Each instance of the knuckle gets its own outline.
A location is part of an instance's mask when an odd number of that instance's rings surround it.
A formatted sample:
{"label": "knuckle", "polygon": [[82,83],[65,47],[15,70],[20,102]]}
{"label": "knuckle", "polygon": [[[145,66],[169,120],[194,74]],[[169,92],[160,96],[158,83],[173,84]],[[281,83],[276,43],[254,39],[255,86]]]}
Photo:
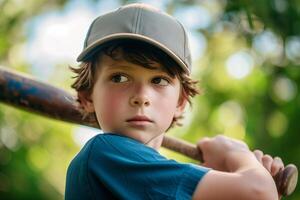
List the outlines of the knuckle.
{"label": "knuckle", "polygon": [[258,155],[262,156],[263,154],[264,153],[260,150],[256,149],[255,151],[254,149],[254,153],[257,155]]}
{"label": "knuckle", "polygon": [[274,160],[278,162],[282,162],[282,159],[279,157],[275,157]]}
{"label": "knuckle", "polygon": [[284,164],[281,158],[280,157],[276,157],[275,156],[274,161],[279,167],[279,168],[283,168],[284,166]]}
{"label": "knuckle", "polygon": [[273,160],[271,156],[267,154],[265,154],[262,158],[262,159],[264,162],[268,162]]}
{"label": "knuckle", "polygon": [[273,176],[277,174],[280,170],[284,168],[283,164],[277,163],[273,163],[271,167],[271,172]]}
{"label": "knuckle", "polygon": [[197,146],[201,146],[201,147],[205,146],[209,143],[210,139],[211,138],[205,137],[202,138],[202,139],[198,141]]}
{"label": "knuckle", "polygon": [[271,173],[273,176],[279,171],[280,167],[275,165],[272,165],[271,168]]}
{"label": "knuckle", "polygon": [[256,157],[260,163],[261,161],[262,163],[263,152],[259,150],[254,150],[253,152]]}
{"label": "knuckle", "polygon": [[274,163],[272,166],[272,168],[278,169],[281,168],[280,164],[278,164]]}

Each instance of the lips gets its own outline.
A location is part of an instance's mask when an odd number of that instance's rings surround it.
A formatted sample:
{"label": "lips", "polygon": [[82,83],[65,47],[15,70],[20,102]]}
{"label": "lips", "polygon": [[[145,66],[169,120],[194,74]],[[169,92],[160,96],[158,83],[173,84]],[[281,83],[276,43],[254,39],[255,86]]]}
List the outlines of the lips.
{"label": "lips", "polygon": [[131,118],[125,121],[130,122],[154,122],[147,117],[145,116],[136,116],[132,118]]}

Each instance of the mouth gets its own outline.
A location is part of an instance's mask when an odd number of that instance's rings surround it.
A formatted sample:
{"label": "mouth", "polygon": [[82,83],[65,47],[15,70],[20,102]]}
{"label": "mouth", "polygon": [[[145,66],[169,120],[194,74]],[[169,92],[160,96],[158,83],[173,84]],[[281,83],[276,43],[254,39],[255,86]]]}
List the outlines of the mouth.
{"label": "mouth", "polygon": [[133,123],[152,123],[153,121],[147,117],[145,116],[136,116],[127,120],[126,121],[126,122]]}

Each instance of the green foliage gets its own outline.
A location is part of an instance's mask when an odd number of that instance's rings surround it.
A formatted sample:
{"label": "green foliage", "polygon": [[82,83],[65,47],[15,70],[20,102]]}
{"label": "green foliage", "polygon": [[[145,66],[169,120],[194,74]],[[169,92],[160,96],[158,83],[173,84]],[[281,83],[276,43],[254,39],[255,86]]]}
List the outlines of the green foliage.
{"label": "green foliage", "polygon": [[[194,78],[200,80],[200,85],[204,93],[194,99],[192,109],[187,110],[184,122],[185,126],[171,130],[169,134],[194,142],[204,136],[211,136],[222,133],[229,136],[244,140],[248,143],[251,149],[260,149],[273,156],[280,156],[286,164],[293,163],[300,167],[300,150],[299,144],[300,116],[300,65],[299,48],[300,26],[300,3],[296,0],[271,0],[251,1],[240,0],[236,1],[168,1],[166,8],[171,13],[179,8],[201,7],[210,12],[212,17],[210,25],[205,28],[199,28],[195,30],[206,38],[206,52],[194,61]],[[80,147],[76,145],[72,136],[74,126],[45,118],[0,104],[0,199],[63,199],[66,169],[69,163]],[[27,21],[38,14],[53,10],[63,9],[67,1],[62,0],[50,1],[41,0],[15,1],[2,0],[0,4],[1,15],[0,20],[0,65],[8,66],[29,73],[31,68],[26,61],[18,58],[16,50],[26,42],[25,26]],[[54,81],[49,84],[60,84],[65,88],[69,88],[71,74],[65,65],[65,70],[59,69],[60,76],[59,81],[64,80],[68,81],[58,83]],[[196,162],[164,149],[162,153],[168,156],[184,162]],[[242,57],[247,63],[239,63],[249,70],[245,74],[236,72],[241,69],[234,62]],[[295,200],[300,198],[300,190],[296,189],[295,193],[288,199]],[[269,52],[266,46],[271,45],[276,45],[273,51]],[[271,38],[266,44],[261,38]]]}

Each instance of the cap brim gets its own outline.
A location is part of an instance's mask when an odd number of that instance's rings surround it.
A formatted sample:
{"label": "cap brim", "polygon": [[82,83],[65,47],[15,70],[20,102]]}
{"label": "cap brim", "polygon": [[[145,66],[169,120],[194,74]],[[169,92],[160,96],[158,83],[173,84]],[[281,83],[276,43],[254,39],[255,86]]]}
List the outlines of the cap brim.
{"label": "cap brim", "polygon": [[118,33],[116,34],[112,34],[110,35],[97,40],[84,49],[77,58],[77,61],[80,62],[87,60],[91,55],[95,49],[96,49],[101,45],[107,42],[119,39],[131,39],[143,41],[153,45],[157,47],[163,51],[176,61],[183,69],[186,73],[190,74],[190,71],[188,67],[180,58],[164,45],[148,37],[142,35],[131,33]]}

